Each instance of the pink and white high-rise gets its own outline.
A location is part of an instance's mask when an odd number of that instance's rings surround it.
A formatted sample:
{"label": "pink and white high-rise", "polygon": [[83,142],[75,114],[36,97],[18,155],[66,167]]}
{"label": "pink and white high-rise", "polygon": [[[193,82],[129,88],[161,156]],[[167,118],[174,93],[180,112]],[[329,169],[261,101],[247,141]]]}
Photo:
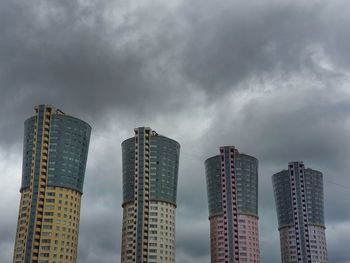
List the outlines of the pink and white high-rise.
{"label": "pink and white high-rise", "polygon": [[289,162],[288,169],[275,174],[272,177],[280,235],[281,255],[282,263],[328,263],[325,230],[324,214],[323,195],[323,176],[321,172],[309,168],[305,168],[302,161]]}
{"label": "pink and white high-rise", "polygon": [[241,262],[256,263],[260,262],[259,238],[258,223],[258,160],[251,156],[244,154],[240,154],[234,146],[224,146],[220,148],[220,154],[209,158],[205,161],[210,225],[211,253],[211,263],[237,263]]}

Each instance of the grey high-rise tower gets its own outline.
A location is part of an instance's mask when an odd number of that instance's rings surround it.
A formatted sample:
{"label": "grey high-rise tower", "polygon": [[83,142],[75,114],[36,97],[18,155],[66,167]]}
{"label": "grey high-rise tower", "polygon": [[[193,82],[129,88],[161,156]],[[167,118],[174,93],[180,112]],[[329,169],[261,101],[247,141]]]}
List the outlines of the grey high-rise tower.
{"label": "grey high-rise tower", "polygon": [[328,263],[327,254],[324,215],[323,192],[323,176],[321,172],[304,167],[303,162],[290,162],[288,166],[288,170],[284,170],[272,176],[277,212],[280,236],[281,253],[282,263]]}
{"label": "grey high-rise tower", "polygon": [[135,136],[126,140],[122,144],[123,172],[123,219],[122,238],[121,263],[175,263],[175,216],[177,189],[179,156],[180,146],[178,142],[158,134],[147,127],[141,127],[134,130]]}

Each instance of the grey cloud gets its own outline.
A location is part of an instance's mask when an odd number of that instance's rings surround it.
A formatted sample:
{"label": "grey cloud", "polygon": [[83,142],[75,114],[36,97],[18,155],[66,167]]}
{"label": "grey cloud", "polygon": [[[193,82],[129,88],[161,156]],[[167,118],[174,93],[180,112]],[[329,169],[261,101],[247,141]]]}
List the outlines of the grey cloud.
{"label": "grey cloud", "polygon": [[[183,61],[184,65],[183,72],[192,81],[212,94],[225,94],[225,91],[237,88],[240,82],[248,79],[260,78],[266,74],[281,75],[305,70],[318,71],[312,61],[313,51],[315,47],[321,48],[333,61],[341,67],[340,60],[347,60],[347,56],[344,56],[348,47],[348,30],[342,26],[348,23],[348,12],[344,11],[340,13],[329,2],[321,1],[306,2],[302,1],[284,2],[275,1],[271,4],[259,1],[253,1],[246,3],[234,1],[204,2],[204,8],[201,1],[196,6],[201,6],[196,13],[192,7],[193,1],[184,8],[188,11],[188,18],[194,25],[188,29],[188,42],[185,48]],[[340,7],[339,2],[333,4]]]}
{"label": "grey cloud", "polygon": [[[334,240],[332,239],[330,243],[328,239],[328,247],[332,241],[332,247],[334,247],[334,249],[329,252],[330,254],[331,259],[332,257],[333,262],[337,262],[344,263],[349,262],[348,253],[348,248],[343,244],[349,244],[350,240],[348,235],[338,235]],[[328,228],[328,231],[327,229],[326,234],[328,234],[332,231],[334,231],[334,228]]]}
{"label": "grey cloud", "polygon": [[[130,8],[121,1],[115,3],[95,4],[91,2],[84,6],[75,1],[65,1],[57,3],[42,1],[36,5],[18,1],[11,3],[5,1],[1,6],[1,26],[4,30],[0,42],[0,81],[5,100],[1,105],[2,118],[5,119],[5,112],[11,112],[16,121],[23,120],[23,111],[32,108],[34,103],[55,103],[72,114],[77,111],[91,118],[99,117],[110,108],[122,109],[126,108],[132,113],[142,115],[149,114],[160,108],[168,111],[180,104],[170,97],[179,93],[173,88],[178,87],[176,80],[170,80],[171,66],[168,62],[163,68],[162,62],[163,56],[171,56],[162,45],[167,45],[167,35],[163,26],[155,27],[156,19],[151,16],[148,9]],[[9,121],[2,124],[1,128],[11,137],[10,129],[15,124]],[[172,15],[163,5],[164,13],[161,17],[167,15],[170,20]]]}
{"label": "grey cloud", "polygon": [[203,257],[210,258],[209,251],[210,251],[208,235],[209,227],[208,222],[205,217],[193,217],[189,220],[183,221],[178,222],[178,225],[182,228],[177,235],[177,249],[183,253],[194,258],[198,258]]}
{"label": "grey cloud", "polygon": [[[190,87],[203,88],[211,95],[239,87],[239,83],[245,79],[258,78],[264,73],[283,74],[283,72],[296,71],[313,66],[310,62],[313,45],[321,45],[332,58],[344,59],[346,52],[346,34],[335,34],[346,30],[333,19],[336,10],[322,1],[310,3],[292,2],[281,3],[270,1],[265,4],[222,1],[214,5],[207,1],[181,4],[178,8],[170,7],[157,1],[149,1],[142,5],[142,1],[134,6],[123,1],[98,3],[88,1],[83,4],[77,1],[61,1],[57,3],[42,1],[36,5],[17,0],[12,2],[2,1],[1,6],[1,25],[3,34],[0,43],[0,81],[6,100],[1,107],[2,116],[9,111],[16,117],[2,123],[1,128],[9,138],[15,135],[19,139],[19,133],[11,133],[14,123],[23,119],[25,111],[34,104],[45,102],[59,105],[70,113],[80,112],[88,118],[98,118],[109,109],[127,110],[131,114],[142,116],[149,114],[158,114],[159,110],[169,112],[179,107],[188,107],[190,103]],[[341,46],[338,56],[331,53],[335,45]],[[346,20],[348,16],[343,12],[341,18]],[[152,16],[156,9],[161,11]]]}
{"label": "grey cloud", "polygon": [[[24,119],[31,115],[34,104],[51,103],[68,113],[88,121],[93,127],[93,132],[83,197],[79,247],[79,262],[116,262],[120,259],[121,205],[121,141],[131,136],[133,127],[147,125],[168,136],[173,136],[182,144],[178,194],[177,225],[177,262],[186,263],[209,262],[209,228],[203,160],[217,153],[219,145],[234,144],[242,152],[256,156],[260,162],[260,229],[262,262],[280,262],[277,222],[270,177],[273,173],[286,168],[287,161],[304,159],[306,165],[320,170],[325,174],[326,218],[329,233],[343,224],[349,224],[350,213],[346,208],[349,190],[331,182],[350,185],[346,156],[350,155],[348,142],[350,109],[348,88],[349,78],[349,4],[342,1],[252,1],[245,3],[238,1],[188,1],[166,3],[154,0],[100,2],[86,1],[15,1],[0,1],[0,133],[0,150],[5,153],[16,150],[20,164]],[[0,262],[10,262],[13,253],[8,251],[13,243],[18,200],[11,196],[15,208],[3,208],[8,212],[1,218],[0,235]],[[344,263],[349,261],[346,238],[337,241],[340,235],[327,235],[331,263]],[[200,134],[193,134],[203,122],[209,123]],[[188,135],[180,129],[188,125]],[[195,115],[197,109],[204,111],[203,115]],[[343,232],[348,233],[349,229],[344,227]],[[9,177],[8,172],[0,177]]]}
{"label": "grey cloud", "polygon": [[[119,250],[120,252],[121,222],[122,214],[115,212],[118,210],[111,210],[117,207],[110,204],[120,205],[114,201],[109,203],[108,205],[104,204],[105,209],[96,207],[93,203],[86,206],[82,205],[82,211],[84,211],[81,216],[81,223],[79,241],[78,262],[95,262],[97,261],[105,263],[118,261],[120,258]],[[86,210],[90,210],[90,212],[86,212]]]}
{"label": "grey cloud", "polygon": [[[260,201],[259,202],[260,207],[259,208],[259,214],[260,220],[259,224],[260,246],[261,258],[261,262],[280,262],[279,238],[279,234],[276,228],[277,224],[277,218],[275,214],[275,210],[271,209],[273,200],[269,199],[271,203],[269,207],[267,206],[261,206]],[[265,198],[261,196],[263,198]]]}

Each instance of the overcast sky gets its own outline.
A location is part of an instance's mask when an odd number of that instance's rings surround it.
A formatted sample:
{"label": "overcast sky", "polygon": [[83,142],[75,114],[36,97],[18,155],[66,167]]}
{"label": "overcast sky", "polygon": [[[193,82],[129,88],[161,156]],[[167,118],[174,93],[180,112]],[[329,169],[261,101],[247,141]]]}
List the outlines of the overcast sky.
{"label": "overcast sky", "polygon": [[289,161],[302,160],[306,166],[324,172],[326,231],[330,263],[349,263],[350,225],[350,159],[350,2],[346,0],[292,0],[288,1],[274,0],[115,0],[111,1],[69,0],[0,0],[0,246],[0,263],[11,263],[12,259],[19,203],[22,159],[23,121],[34,114],[34,106],[38,104],[52,104],[69,114],[87,121],[93,127],[82,202],[78,263],[105,263],[120,262],[121,224],[122,217],[121,142],[132,136],[134,127],[149,126],[158,132],[178,141],[181,147],[178,194],[176,263],[209,263],[209,226],[204,167],[204,160],[218,153],[218,147],[222,145],[235,145],[240,151],[259,158],[259,200],[261,263],[280,263],[279,240],[271,179],[272,174],[286,168]]}

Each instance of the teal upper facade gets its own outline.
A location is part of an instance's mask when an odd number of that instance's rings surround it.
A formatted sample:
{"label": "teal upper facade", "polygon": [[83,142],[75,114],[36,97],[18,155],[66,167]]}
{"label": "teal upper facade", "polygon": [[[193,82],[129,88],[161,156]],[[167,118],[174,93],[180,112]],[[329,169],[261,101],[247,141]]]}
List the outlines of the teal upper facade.
{"label": "teal upper facade", "polygon": [[34,137],[35,129],[36,117],[34,116],[25,121],[24,124],[24,134],[23,153],[23,157],[22,174],[22,178],[21,189],[26,188],[30,186],[32,159],[34,156],[33,145],[34,147]]}
{"label": "teal upper facade", "polygon": [[[297,188],[296,195],[298,199],[304,195],[305,195],[307,216],[308,223],[324,226],[324,215],[323,192],[323,176],[321,172],[311,169],[302,167],[298,169],[294,169],[296,184]],[[293,202],[291,190],[291,181],[290,177],[291,169],[287,170],[284,170],[272,176],[273,185],[276,204],[279,227],[281,227],[294,224],[294,220],[292,202]],[[305,184],[305,194],[300,189],[300,183]],[[302,214],[302,207],[299,207],[299,213]],[[303,173],[303,179],[300,178],[300,173]],[[293,164],[298,164],[298,162],[294,162]]]}
{"label": "teal upper facade", "polygon": [[[153,131],[150,136],[149,151],[149,163],[150,185],[150,200],[155,200],[168,202],[176,205],[177,193],[178,172],[179,162],[180,147],[179,143],[174,140],[158,134]],[[141,140],[136,142],[135,136],[124,141],[122,144],[123,174],[123,203],[129,202],[134,200],[134,191],[135,187],[134,183],[135,171],[135,146],[141,143]],[[138,167],[140,164],[142,156],[138,156]],[[137,148],[141,151],[142,147]],[[142,130],[142,128],[138,128],[138,130]]]}
{"label": "teal upper facade", "polygon": [[235,157],[235,173],[237,180],[237,190],[238,212],[241,214],[248,214],[258,216],[258,160],[254,157],[244,154],[237,154]]}
{"label": "teal upper facade", "polygon": [[[237,186],[237,195],[238,213],[258,216],[258,160],[254,157],[245,154],[241,154],[236,151],[234,163],[235,167],[235,174]],[[223,214],[222,205],[222,196],[221,173],[221,157],[217,155],[209,158],[205,161],[205,166],[207,185],[207,189],[209,213],[209,217]]]}
{"label": "teal upper facade", "polygon": [[220,156],[216,155],[206,160],[205,163],[206,180],[208,201],[209,213],[209,217],[212,217],[217,215],[221,215],[223,213],[222,209],[221,176],[220,168],[221,168]]}
{"label": "teal upper facade", "polygon": [[[61,113],[57,114],[53,113],[50,118],[49,131],[48,153],[47,182],[47,186],[55,186],[69,188],[78,191],[82,193],[85,174],[88,151],[91,131],[91,127],[85,122],[76,118]],[[30,183],[32,158],[33,158],[33,146],[36,140],[36,152],[41,151],[41,146],[43,142],[37,140],[42,138],[41,134],[47,129],[43,124],[43,120],[40,114],[26,120],[24,125],[25,127],[23,155],[22,184],[21,189],[29,187]],[[35,159],[35,166],[40,165],[40,154]],[[35,135],[35,124],[39,129]],[[39,110],[43,109],[44,105],[39,105]]]}

